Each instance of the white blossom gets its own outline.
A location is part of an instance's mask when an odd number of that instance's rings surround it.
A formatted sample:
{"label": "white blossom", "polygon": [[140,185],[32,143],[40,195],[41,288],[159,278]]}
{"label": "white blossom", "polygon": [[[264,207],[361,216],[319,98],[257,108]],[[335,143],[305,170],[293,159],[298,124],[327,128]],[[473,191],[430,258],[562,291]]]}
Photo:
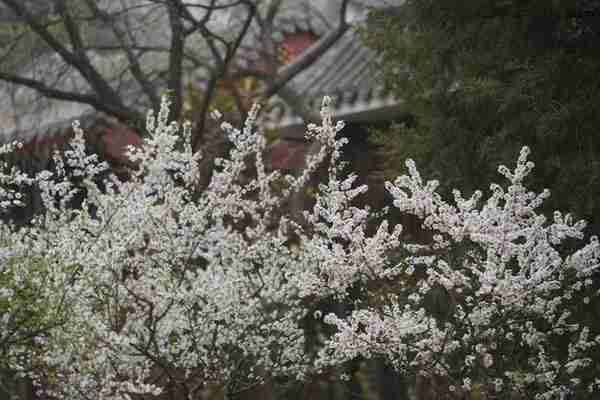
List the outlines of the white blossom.
{"label": "white blossom", "polygon": [[[385,184],[398,210],[421,218],[423,228],[431,230],[433,239],[430,244],[405,244],[404,248],[416,255],[407,259],[406,276],[420,277],[409,287],[398,276],[396,294],[383,306],[364,308],[358,307],[347,317],[330,316],[326,321],[338,329],[321,353],[320,365],[336,364],[365,354],[382,356],[402,371],[435,371],[439,376],[452,375],[467,391],[475,383],[468,374],[485,368],[484,378],[478,378],[483,390],[502,392],[516,385],[529,385],[536,380],[539,386],[530,394],[536,398],[548,398],[569,391],[575,382],[563,379],[563,372],[595,374],[586,355],[598,350],[598,344],[590,340],[590,328],[575,322],[570,311],[575,294],[599,266],[600,250],[597,238],[592,237],[587,245],[569,254],[558,247],[567,239],[583,239],[584,221],[574,222],[571,216],[556,212],[552,223],[536,212],[550,193],[545,189],[540,195],[530,191],[522,184],[535,165],[527,160],[530,149],[523,147],[514,171],[502,165],[498,170],[508,181],[508,188],[492,183],[490,196],[482,203],[483,191],[477,191],[466,200],[458,189],[454,191],[454,203],[447,203],[437,191],[438,181],[424,182],[412,160],[407,161],[408,174]],[[434,288],[443,288],[444,302],[451,303],[445,316],[434,316],[425,310]],[[571,342],[572,332],[580,334],[570,345],[568,355],[552,350],[552,337]],[[505,354],[529,355],[526,364],[506,358]],[[590,293],[577,297],[580,307],[591,303]],[[463,255],[457,259],[456,252]]]}
{"label": "white blossom", "polygon": [[[216,385],[230,394],[276,375],[296,379],[355,358],[382,357],[407,375],[436,375],[448,378],[454,391],[478,388],[493,394],[523,388],[535,399],[551,399],[576,390],[597,393],[600,385],[591,355],[600,347],[600,334],[576,319],[575,303],[584,307],[595,299],[592,274],[599,266],[600,248],[597,237],[573,252],[560,247],[567,240],[583,238],[584,223],[557,211],[550,220],[537,212],[550,192],[533,193],[523,185],[534,166],[527,159],[529,148],[522,149],[514,171],[502,166],[498,170],[508,181],[507,187],[493,184],[486,200],[481,190],[469,197],[456,190],[450,203],[437,192],[439,181],[424,182],[413,161],[407,160],[408,173],[385,185],[397,210],[420,217],[434,240],[420,244],[404,240],[402,226],[391,223],[386,211],[356,206],[356,200],[367,192],[354,173],[345,174],[341,157],[347,139],[336,137],[344,125],[332,121],[329,98],[323,100],[321,125],[310,124],[306,136],[320,147],[307,158],[307,168],[296,177],[267,170],[263,158],[267,142],[255,125],[260,108],[254,106],[242,130],[224,121],[221,126],[233,146],[228,157],[215,160],[216,168],[206,189],[196,194],[201,154],[191,150],[191,125],[168,123],[169,100],[164,99],[157,114],[147,114],[148,137],[142,147],[129,149],[128,154],[135,167],[127,180],[111,174],[107,165],[85,151],[84,136],[77,124],[69,151],[54,154],[56,169],[29,176],[5,163],[0,167],[0,209],[23,205],[29,186],[38,189],[45,211],[23,227],[0,223],[0,348],[6,356],[0,367],[23,374],[27,370],[41,388],[59,399],[129,399],[135,394],[159,394],[167,384],[184,384],[198,389]],[[301,222],[284,213],[285,200],[305,187],[313,173],[325,162],[328,178],[317,187],[314,206],[303,211]],[[315,352],[306,352],[304,318],[330,325],[334,331]],[[338,315],[318,308],[320,300],[341,302],[350,312]],[[80,193],[87,193],[81,207],[71,209],[70,202]],[[556,352],[552,345],[557,339],[566,340],[565,352]],[[175,370],[178,377],[171,382],[154,378]],[[18,144],[3,145],[0,154],[16,150]],[[16,327],[14,321],[27,315],[30,323]],[[372,291],[375,282],[387,291]]]}

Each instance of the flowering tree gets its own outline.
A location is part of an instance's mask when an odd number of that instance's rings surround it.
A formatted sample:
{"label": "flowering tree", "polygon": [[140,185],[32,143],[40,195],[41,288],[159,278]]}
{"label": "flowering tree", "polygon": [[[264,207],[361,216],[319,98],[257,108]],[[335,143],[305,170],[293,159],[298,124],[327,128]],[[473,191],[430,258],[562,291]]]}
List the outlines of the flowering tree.
{"label": "flowering tree", "polygon": [[[600,264],[600,248],[597,237],[575,252],[562,251],[560,245],[569,239],[583,239],[584,221],[573,223],[571,216],[555,212],[553,222],[548,224],[545,216],[535,213],[549,193],[546,189],[540,194],[528,191],[522,182],[535,166],[526,159],[530,149],[523,147],[514,172],[501,165],[498,171],[511,183],[506,190],[496,184],[489,186],[493,194],[480,206],[481,192],[477,190],[470,199],[465,199],[458,190],[454,190],[454,204],[449,204],[436,193],[437,181],[423,182],[412,160],[406,162],[410,174],[385,185],[399,210],[423,218],[423,227],[434,232],[433,242],[426,245],[404,244],[409,255],[398,266],[394,289],[377,305],[360,305],[348,317],[326,316],[324,320],[338,330],[322,351],[320,361],[325,364],[336,363],[359,356],[381,355],[402,371],[432,377],[446,377],[444,391],[433,395],[439,398],[445,393],[457,392],[457,397],[476,391],[492,398],[515,398],[555,399],[575,395],[579,398],[592,398],[599,388],[598,367],[600,336],[593,337],[588,326],[573,315],[578,306],[590,303],[590,298],[599,294],[593,291],[592,273]],[[426,305],[435,289],[441,290],[448,306],[441,315]]]}
{"label": "flowering tree", "polygon": [[[401,241],[402,228],[381,218],[388,211],[357,207],[352,202],[368,188],[354,185],[357,176],[344,174],[340,158],[345,139],[335,137],[344,124],[333,123],[326,98],[322,110],[322,125],[308,125],[307,136],[320,145],[318,151],[308,157],[306,169],[297,177],[266,170],[262,159],[266,140],[254,129],[259,107],[253,107],[242,131],[221,123],[233,146],[228,159],[218,159],[208,187],[200,193],[195,192],[201,155],[190,148],[190,125],[168,124],[168,101],[164,100],[157,118],[150,114],[147,121],[149,137],[141,148],[131,148],[129,154],[136,167],[125,181],[109,173],[105,164],[85,152],[83,134],[76,124],[70,151],[55,155],[56,172],[44,171],[31,177],[5,165],[1,175],[1,207],[21,206],[20,187],[39,186],[46,212],[21,229],[4,223],[0,232],[0,335],[1,368],[31,377],[39,387],[61,399],[127,399],[164,393],[195,400],[205,388],[217,386],[227,399],[276,375],[301,380],[308,374],[359,357],[383,356],[405,374],[447,377],[446,393],[475,391],[509,396],[512,388],[545,399],[572,392],[591,393],[599,389],[593,362],[600,340],[570,315],[579,299],[584,306],[591,296],[591,273],[597,265],[600,251],[597,239],[576,252],[565,252],[558,245],[566,239],[580,237],[583,226],[558,213],[550,226],[535,211],[546,195],[530,194],[521,183],[532,167],[523,150],[515,171],[500,170],[511,181],[507,191],[492,185],[493,195],[483,207],[478,207],[479,192],[467,201],[457,191],[455,207],[446,203],[435,192],[436,182],[423,183],[411,161],[408,174],[387,185],[396,209],[424,217],[424,226],[437,232],[433,243],[409,244]],[[324,322],[336,328],[316,357],[307,345],[302,320],[321,316],[321,310],[311,313],[324,298],[344,302],[355,308],[350,315],[325,315]],[[304,187],[311,175],[323,161],[328,165],[329,179],[318,188],[315,205],[298,222],[282,214],[284,201]],[[450,307],[443,315],[427,306],[429,294],[441,289]],[[87,196],[79,209],[69,208],[71,199],[82,192]],[[3,147],[4,152],[15,150],[17,144]]]}

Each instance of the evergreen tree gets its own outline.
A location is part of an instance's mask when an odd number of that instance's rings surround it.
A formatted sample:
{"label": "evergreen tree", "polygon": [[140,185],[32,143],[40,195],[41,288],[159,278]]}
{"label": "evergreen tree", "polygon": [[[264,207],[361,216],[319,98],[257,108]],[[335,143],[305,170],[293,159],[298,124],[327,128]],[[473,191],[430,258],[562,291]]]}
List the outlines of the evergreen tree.
{"label": "evergreen tree", "polygon": [[406,101],[407,110],[414,118],[389,130],[372,135],[373,141],[381,144],[386,160],[386,176],[395,176],[403,167],[403,160],[410,156],[431,176],[442,177],[447,189],[453,187],[476,188],[483,183],[501,179],[493,166],[508,163],[521,146],[526,145],[536,149],[535,158],[537,175],[533,187],[548,187],[553,194],[548,208],[571,209],[590,222],[594,233],[600,231],[600,203],[596,201],[600,192],[600,140],[598,134],[600,123],[600,46],[600,1],[594,0],[491,0],[407,0],[403,6],[391,10],[374,10],[365,31],[366,42],[382,53],[383,78],[389,90]]}

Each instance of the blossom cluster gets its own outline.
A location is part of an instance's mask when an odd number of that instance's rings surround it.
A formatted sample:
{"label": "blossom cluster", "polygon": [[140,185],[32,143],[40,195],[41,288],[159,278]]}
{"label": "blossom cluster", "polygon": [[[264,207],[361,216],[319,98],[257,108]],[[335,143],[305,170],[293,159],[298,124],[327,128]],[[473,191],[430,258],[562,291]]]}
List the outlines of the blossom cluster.
{"label": "blossom cluster", "polygon": [[[128,154],[137,167],[126,180],[116,177],[97,156],[86,154],[83,132],[74,124],[75,135],[67,152],[54,154],[55,171],[42,171],[31,178],[6,164],[1,178],[5,188],[0,194],[3,207],[18,206],[19,188],[37,187],[45,210],[23,228],[3,223],[0,240],[1,318],[8,323],[0,325],[0,342],[7,350],[6,368],[32,376],[40,387],[61,398],[123,399],[135,394],[157,394],[168,385],[192,396],[212,384],[234,393],[274,375],[302,376],[307,366],[303,332],[299,324],[305,312],[286,261],[293,257],[286,245],[285,219],[279,220],[275,229],[268,219],[285,197],[274,195],[279,183],[286,185],[287,196],[302,187],[307,175],[297,178],[266,171],[262,159],[266,140],[253,130],[258,108],[254,108],[241,131],[224,122],[222,126],[234,147],[228,159],[218,159],[210,185],[199,197],[195,191],[201,155],[191,151],[189,124],[181,127],[167,121],[169,102],[165,99],[157,117],[150,113],[147,122],[149,137],[141,148],[131,148]],[[40,300],[61,315],[51,327],[43,321],[31,321],[31,330],[19,319],[21,302],[36,300]],[[314,139],[328,144],[336,128],[325,126],[315,130]],[[255,154],[255,178],[244,175],[250,154]],[[84,191],[86,197],[79,208],[70,208],[70,201]],[[30,339],[40,337],[44,339],[34,355],[29,345]],[[308,169],[314,170],[320,161],[316,155]],[[44,264],[33,271],[34,263]]]}
{"label": "blossom cluster", "polygon": [[[422,218],[422,227],[433,233],[431,243],[402,243],[408,255],[402,260],[402,269],[393,292],[377,305],[360,305],[348,316],[327,315],[324,320],[338,330],[322,350],[320,364],[335,364],[357,357],[383,356],[399,369],[426,376],[441,376],[447,378],[447,392],[471,392],[476,381],[480,391],[502,398],[513,398],[558,399],[573,395],[593,397],[600,388],[598,361],[600,353],[600,332],[591,333],[593,318],[585,318],[581,310],[600,294],[594,273],[600,264],[600,244],[594,235],[583,248],[573,250],[567,241],[584,239],[585,221],[574,222],[571,215],[555,212],[551,223],[537,211],[549,195],[548,189],[539,194],[528,190],[523,183],[535,165],[528,160],[529,148],[523,147],[514,170],[501,165],[497,171],[509,182],[506,189],[497,184],[490,185],[491,196],[481,203],[482,191],[477,191],[468,199],[455,189],[453,203],[447,202],[437,191],[438,181],[423,181],[412,160],[405,162],[409,173],[385,185],[399,211]],[[436,311],[431,305],[436,296],[446,306]]]}
{"label": "blossom cluster", "polygon": [[[58,398],[116,400],[158,394],[168,387],[191,399],[208,387],[219,386],[227,398],[277,375],[302,380],[307,374],[360,357],[382,356],[405,374],[447,377],[449,392],[470,391],[477,387],[503,394],[518,390],[544,400],[571,392],[597,393],[600,388],[594,357],[600,345],[600,335],[578,318],[577,312],[595,299],[593,275],[600,261],[600,246],[596,237],[579,250],[568,250],[567,240],[582,239],[584,224],[557,212],[550,224],[537,211],[549,193],[529,192],[522,183],[533,167],[524,148],[513,171],[503,166],[499,170],[510,186],[491,185],[491,197],[483,205],[481,191],[466,199],[456,190],[452,205],[436,192],[437,182],[424,183],[412,161],[407,162],[409,174],[386,184],[396,210],[423,218],[423,227],[434,232],[432,242],[414,244],[403,239],[402,226],[385,220],[387,211],[356,206],[356,199],[368,190],[353,173],[346,174],[341,158],[346,139],[337,136],[344,124],[333,124],[328,98],[323,101],[321,125],[308,125],[307,138],[319,144],[318,151],[308,157],[305,170],[296,176],[268,170],[263,159],[267,141],[256,127],[259,108],[255,105],[241,130],[225,122],[220,125],[233,145],[228,157],[217,159],[208,187],[198,193],[197,186],[201,153],[191,150],[191,125],[168,123],[169,103],[165,98],[157,115],[149,113],[145,145],[128,150],[134,167],[128,177],[117,177],[96,155],[87,154],[83,133],[76,123],[69,151],[54,154],[55,169],[29,176],[6,164],[0,170],[0,208],[23,207],[24,189],[37,188],[45,210],[26,225],[0,224],[0,335],[1,368],[31,377],[37,386]],[[336,330],[320,344],[320,352],[308,351],[304,320],[321,316],[321,310],[311,314],[324,299],[334,299],[353,308],[347,315],[326,314],[321,320]],[[321,164],[328,166],[328,178],[316,189],[315,202],[297,221],[285,212],[286,200],[303,189]],[[432,296],[441,296],[447,308],[443,313],[430,306]],[[72,208],[72,200],[84,194],[80,207]],[[384,282],[385,290],[373,290],[373,282]],[[16,151],[18,144],[3,147],[0,152]]]}

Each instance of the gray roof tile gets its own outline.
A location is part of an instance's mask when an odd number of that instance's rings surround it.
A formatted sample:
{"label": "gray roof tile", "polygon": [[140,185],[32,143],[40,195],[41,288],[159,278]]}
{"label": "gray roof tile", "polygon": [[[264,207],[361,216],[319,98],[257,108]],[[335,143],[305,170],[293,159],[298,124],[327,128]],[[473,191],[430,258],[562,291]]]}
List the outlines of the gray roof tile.
{"label": "gray roof tile", "polygon": [[[301,97],[308,100],[309,107],[314,111],[318,108],[323,96],[331,96],[334,100],[333,104],[336,117],[353,120],[369,119],[369,111],[399,109],[401,101],[393,97],[386,95],[380,81],[381,68],[378,67],[379,56],[372,50],[364,45],[357,31],[351,28],[324,54],[312,65],[300,73],[287,86]],[[282,99],[276,96],[272,102],[273,111],[266,117],[267,125],[282,128],[301,125],[303,121]],[[380,113],[374,114],[376,120],[387,115]]]}

